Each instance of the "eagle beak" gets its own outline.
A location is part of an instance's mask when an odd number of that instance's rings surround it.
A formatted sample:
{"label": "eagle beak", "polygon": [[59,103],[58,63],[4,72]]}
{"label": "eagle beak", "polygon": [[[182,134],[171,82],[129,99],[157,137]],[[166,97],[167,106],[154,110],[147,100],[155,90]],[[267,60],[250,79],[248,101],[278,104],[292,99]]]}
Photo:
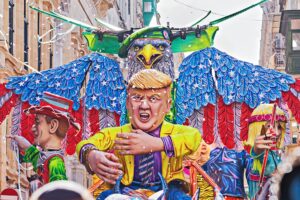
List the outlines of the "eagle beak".
{"label": "eagle beak", "polygon": [[138,52],[137,57],[139,61],[143,63],[146,69],[150,69],[155,62],[160,58],[163,56],[162,52],[156,49],[153,45],[149,44],[147,44]]}

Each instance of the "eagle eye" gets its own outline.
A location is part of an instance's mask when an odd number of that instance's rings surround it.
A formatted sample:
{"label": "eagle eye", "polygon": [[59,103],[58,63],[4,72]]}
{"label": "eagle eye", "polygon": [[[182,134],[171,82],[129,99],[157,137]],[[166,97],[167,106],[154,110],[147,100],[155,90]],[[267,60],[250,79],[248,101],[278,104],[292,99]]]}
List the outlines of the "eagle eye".
{"label": "eagle eye", "polygon": [[165,49],[166,48],[162,45],[159,45],[159,50],[164,51]]}
{"label": "eagle eye", "polygon": [[140,47],[138,46],[134,46],[134,51],[136,52],[140,50]]}

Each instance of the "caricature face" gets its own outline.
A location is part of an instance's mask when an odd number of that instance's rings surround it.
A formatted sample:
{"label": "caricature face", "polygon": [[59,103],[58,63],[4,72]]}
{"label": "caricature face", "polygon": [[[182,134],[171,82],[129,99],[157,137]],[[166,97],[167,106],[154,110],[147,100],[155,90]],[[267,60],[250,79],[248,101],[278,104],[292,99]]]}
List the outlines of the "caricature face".
{"label": "caricature face", "polygon": [[159,127],[163,121],[166,114],[170,111],[171,101],[168,94],[170,90],[165,88],[159,89],[149,89],[145,90],[130,88],[128,91],[128,95],[126,105],[127,105],[127,109],[129,113],[130,121],[135,129],[140,129],[146,132],[152,131]]}
{"label": "caricature face", "polygon": [[[283,132],[282,128],[279,122],[276,121],[274,127],[273,127],[275,131],[276,137],[277,139],[280,135],[281,137],[281,135]],[[266,125],[269,129],[270,125],[270,122],[266,122]]]}
{"label": "caricature face", "polygon": [[[273,127],[274,129],[275,137],[273,137],[273,139],[276,143],[277,148],[279,148],[282,135],[284,133],[283,131],[283,127],[281,127],[280,123],[276,121],[274,127]],[[270,126],[270,122],[266,122],[266,127],[269,128]]]}
{"label": "caricature face", "polygon": [[50,132],[49,134],[50,125],[46,120],[46,116],[44,115],[36,114],[35,118],[35,122],[33,126],[32,125],[32,129],[34,137],[34,143],[37,145],[41,146],[42,148],[46,148],[46,145],[50,138]]}

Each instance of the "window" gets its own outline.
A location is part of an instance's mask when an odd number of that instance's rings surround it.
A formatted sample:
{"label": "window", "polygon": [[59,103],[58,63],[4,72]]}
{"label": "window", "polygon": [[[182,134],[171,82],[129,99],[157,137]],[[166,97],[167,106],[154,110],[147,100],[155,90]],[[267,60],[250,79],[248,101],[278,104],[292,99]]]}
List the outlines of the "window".
{"label": "window", "polygon": [[295,30],[300,29],[300,19],[292,19],[291,22],[291,30]]}
{"label": "window", "polygon": [[144,2],[144,12],[152,12],[152,3],[150,2]]}
{"label": "window", "polygon": [[14,22],[13,24],[14,18],[13,20],[14,14],[14,4],[13,0],[9,0],[9,51],[12,55],[13,53],[13,49],[14,39],[13,41],[14,35]]}
{"label": "window", "polygon": [[293,32],[292,35],[292,50],[295,51],[300,51],[300,32]]}

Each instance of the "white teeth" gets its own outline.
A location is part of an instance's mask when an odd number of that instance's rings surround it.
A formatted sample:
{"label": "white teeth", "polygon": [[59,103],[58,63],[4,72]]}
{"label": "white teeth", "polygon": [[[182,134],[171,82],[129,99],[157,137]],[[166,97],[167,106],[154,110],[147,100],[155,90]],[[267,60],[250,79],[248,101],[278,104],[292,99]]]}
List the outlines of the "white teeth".
{"label": "white teeth", "polygon": [[143,119],[148,119],[150,115],[146,113],[140,113],[140,117]]}

